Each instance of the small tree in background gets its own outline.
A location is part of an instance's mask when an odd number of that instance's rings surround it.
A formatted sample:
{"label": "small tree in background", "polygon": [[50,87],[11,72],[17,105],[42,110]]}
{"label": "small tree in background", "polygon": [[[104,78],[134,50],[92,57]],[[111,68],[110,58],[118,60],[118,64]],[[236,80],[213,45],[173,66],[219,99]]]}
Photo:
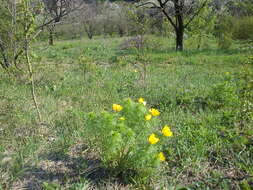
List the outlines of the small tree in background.
{"label": "small tree in background", "polygon": [[211,38],[214,30],[215,24],[215,22],[217,18],[217,16],[214,11],[210,8],[206,6],[200,12],[198,17],[193,20],[188,29],[188,33],[192,39],[193,43],[195,44],[197,49],[200,49],[204,44],[205,46],[205,41],[209,38]]}
{"label": "small tree in background", "polygon": [[183,47],[184,35],[185,31],[196,17],[198,17],[202,9],[207,5],[208,1],[209,0],[198,1],[200,0],[191,0],[187,1],[183,0],[159,0],[151,1],[141,0],[143,1],[138,1],[140,2],[138,6],[141,7],[146,7],[156,9],[161,11],[164,15],[168,21],[173,27],[176,35],[176,50],[182,51],[184,46]]}
{"label": "small tree in background", "polygon": [[53,45],[54,43],[54,32],[56,24],[58,24],[61,20],[62,18],[66,16],[76,8],[74,7],[78,7],[77,3],[79,3],[79,2],[71,0],[43,0],[43,1],[45,5],[44,17],[45,19],[46,25],[49,31],[49,45]]}

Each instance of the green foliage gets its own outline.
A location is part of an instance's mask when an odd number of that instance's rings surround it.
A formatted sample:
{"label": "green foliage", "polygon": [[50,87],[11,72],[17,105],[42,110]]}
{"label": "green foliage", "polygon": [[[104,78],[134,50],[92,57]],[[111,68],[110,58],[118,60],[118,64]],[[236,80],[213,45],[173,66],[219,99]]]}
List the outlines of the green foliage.
{"label": "green foliage", "polygon": [[230,30],[233,28],[233,24],[231,20],[231,17],[223,15],[220,15],[217,20],[215,28],[215,32],[214,33],[218,40],[218,46],[222,49],[228,49],[232,44],[232,34],[233,30]]}
{"label": "green foliage", "polygon": [[43,190],[60,190],[60,186],[59,185],[54,183],[50,183],[44,182],[43,185]]}
{"label": "green foliage", "polygon": [[206,6],[202,8],[199,14],[191,23],[188,29],[187,33],[190,35],[191,41],[190,40],[191,47],[198,48],[196,49],[204,48],[208,47],[208,39],[212,37],[212,34],[215,26],[215,22],[217,18],[217,16],[214,12],[211,7],[207,6]]}
{"label": "green foliage", "polygon": [[253,40],[253,16],[249,17],[245,17],[237,18],[233,18],[233,37],[234,39],[245,40]]}
{"label": "green foliage", "polygon": [[17,65],[22,63],[24,53],[24,49],[26,45],[27,39],[29,43],[33,40],[36,35],[36,28],[38,23],[36,21],[38,15],[37,11],[42,9],[42,2],[40,1],[23,0],[17,3],[4,0],[0,7],[1,12],[0,21],[0,62],[2,66],[6,69],[10,67],[14,68],[18,68],[20,71],[20,65]]}
{"label": "green foliage", "polygon": [[[98,153],[105,167],[113,170],[114,175],[121,175],[129,177],[129,176],[145,179],[151,177],[155,174],[159,173],[160,160],[158,154],[162,151],[162,147],[167,144],[168,137],[165,137],[156,127],[160,125],[159,119],[151,115],[146,107],[141,103],[137,103],[128,98],[122,105],[122,106],[114,104],[113,107],[116,113],[103,112],[99,114],[91,113],[87,116],[87,121],[85,127],[85,136],[89,143]],[[155,134],[160,139],[158,143],[151,144],[150,139],[150,134]],[[115,106],[119,106],[119,109],[115,108]],[[147,116],[153,118],[146,118]]]}
{"label": "green foliage", "polygon": [[236,7],[240,9],[241,14],[244,16],[252,16],[253,14],[253,5],[251,0],[243,0],[245,1],[241,1],[235,2]]}
{"label": "green foliage", "polygon": [[132,34],[129,35],[142,35],[146,34],[148,29],[150,26],[150,21],[148,16],[146,12],[138,9],[132,9],[128,11],[128,16],[131,21],[132,21],[131,24],[132,25],[131,27],[135,30],[132,30]]}
{"label": "green foliage", "polygon": [[210,97],[212,97],[210,104],[214,109],[218,109],[223,107],[226,106],[232,107],[235,106],[235,107],[238,106],[239,102],[235,89],[236,89],[236,86],[229,82],[223,82],[223,83],[216,85],[213,89],[210,95]]}

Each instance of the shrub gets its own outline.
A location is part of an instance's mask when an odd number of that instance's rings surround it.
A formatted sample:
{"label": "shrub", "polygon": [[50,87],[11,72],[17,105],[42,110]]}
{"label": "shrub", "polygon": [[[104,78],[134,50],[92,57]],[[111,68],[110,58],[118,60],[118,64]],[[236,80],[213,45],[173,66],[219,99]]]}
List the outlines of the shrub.
{"label": "shrub", "polygon": [[218,46],[222,49],[228,49],[232,44],[232,32],[231,28],[233,28],[233,25],[231,17],[227,16],[222,16],[218,17],[216,25],[214,29],[214,34],[218,40]]}
{"label": "shrub", "polygon": [[229,107],[229,108],[238,106],[239,104],[239,99],[236,93],[236,86],[232,83],[229,81],[225,81],[215,86],[210,94],[208,98],[208,103],[212,108],[216,109],[220,109],[225,107]]}
{"label": "shrub", "polygon": [[234,39],[245,40],[253,40],[253,16],[251,17],[244,17],[236,19],[234,19],[234,23],[233,36]]}
{"label": "shrub", "polygon": [[143,35],[139,35],[137,36],[131,37],[131,38],[124,41],[123,42],[123,43],[119,45],[119,49],[122,50],[124,50],[134,48],[139,49],[137,50],[143,49],[145,44],[147,40]]}
{"label": "shrub", "polygon": [[103,164],[103,166],[110,170],[114,176],[122,176],[126,179],[130,179],[130,175],[136,179],[134,180],[140,180],[143,182],[159,172],[160,163],[166,159],[163,152],[163,148],[173,134],[172,133],[169,126],[164,126],[162,130],[158,130],[155,126],[159,126],[160,122],[158,118],[160,112],[154,108],[147,110],[145,99],[140,98],[138,102],[135,102],[130,99],[125,100],[122,106],[117,104],[113,104],[114,113],[104,112],[98,114],[92,113],[88,114],[87,119],[87,124],[85,130],[86,137],[89,143],[98,153]]}

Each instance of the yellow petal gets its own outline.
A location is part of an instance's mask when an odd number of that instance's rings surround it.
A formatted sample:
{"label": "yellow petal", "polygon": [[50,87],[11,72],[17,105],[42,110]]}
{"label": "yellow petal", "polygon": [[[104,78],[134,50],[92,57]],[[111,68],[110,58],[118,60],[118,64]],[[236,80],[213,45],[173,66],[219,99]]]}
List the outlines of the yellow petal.
{"label": "yellow petal", "polygon": [[169,137],[173,136],[173,134],[169,126],[165,125],[163,129],[162,130],[163,135],[167,137]]}
{"label": "yellow petal", "polygon": [[120,112],[123,108],[121,105],[117,104],[113,104],[112,108],[113,108],[114,111]]}
{"label": "yellow petal", "polygon": [[144,98],[140,98],[139,97],[138,102],[144,104],[142,105],[146,106],[146,100],[145,102]]}
{"label": "yellow petal", "polygon": [[150,144],[156,144],[159,140],[160,139],[156,137],[154,133],[150,135],[148,140]]}
{"label": "yellow petal", "polygon": [[148,111],[153,115],[151,116],[159,116],[160,114],[160,112],[156,109],[152,108]]}
{"label": "yellow petal", "polygon": [[161,161],[165,161],[166,159],[163,153],[161,151],[158,155],[159,160]]}
{"label": "yellow petal", "polygon": [[145,118],[147,121],[151,120],[152,116],[153,115],[149,114],[145,116]]}

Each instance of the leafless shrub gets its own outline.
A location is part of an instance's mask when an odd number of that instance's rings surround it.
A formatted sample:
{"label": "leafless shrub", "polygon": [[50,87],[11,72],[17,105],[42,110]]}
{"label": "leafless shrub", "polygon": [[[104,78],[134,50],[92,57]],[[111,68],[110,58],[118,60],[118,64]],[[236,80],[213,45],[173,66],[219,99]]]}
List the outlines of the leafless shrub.
{"label": "leafless shrub", "polygon": [[143,49],[147,41],[147,39],[142,35],[139,35],[132,37],[124,41],[122,41],[124,42],[120,44],[119,47],[120,50],[124,50],[134,48],[139,49],[137,50]]}

